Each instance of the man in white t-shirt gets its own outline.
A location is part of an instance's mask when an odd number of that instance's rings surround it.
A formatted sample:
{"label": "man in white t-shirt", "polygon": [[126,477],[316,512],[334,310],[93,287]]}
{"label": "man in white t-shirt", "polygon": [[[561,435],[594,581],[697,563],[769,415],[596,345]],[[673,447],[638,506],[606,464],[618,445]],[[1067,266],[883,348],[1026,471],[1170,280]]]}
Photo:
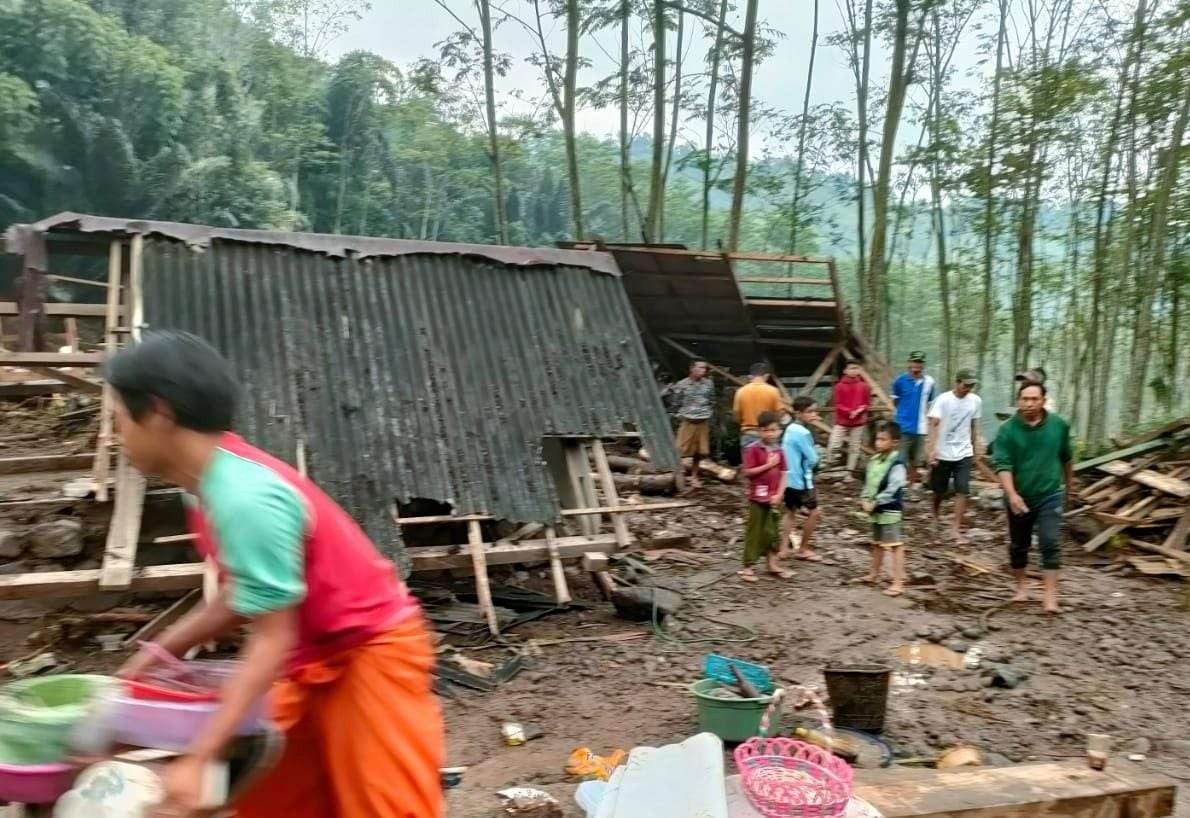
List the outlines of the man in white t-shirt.
{"label": "man in white t-shirt", "polygon": [[982,405],[981,398],[973,392],[978,380],[972,370],[964,369],[957,372],[954,389],[939,396],[928,411],[929,424],[927,446],[927,459],[931,468],[932,501],[935,524],[940,520],[942,500],[948,491],[953,480],[955,495],[955,513],[952,531],[955,542],[965,543],[963,532],[963,518],[966,510]]}

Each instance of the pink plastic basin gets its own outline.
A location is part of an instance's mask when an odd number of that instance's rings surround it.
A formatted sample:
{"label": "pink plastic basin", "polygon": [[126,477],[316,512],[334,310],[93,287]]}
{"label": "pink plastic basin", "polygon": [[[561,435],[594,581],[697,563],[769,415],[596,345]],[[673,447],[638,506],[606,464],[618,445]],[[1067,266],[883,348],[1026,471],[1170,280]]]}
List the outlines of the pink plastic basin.
{"label": "pink plastic basin", "polygon": [[[132,746],[175,751],[184,751],[219,707],[219,702],[186,703],[136,698],[130,695],[122,694],[117,696],[108,728],[113,742]],[[254,733],[266,718],[265,700],[258,702],[237,729],[239,735]]]}
{"label": "pink plastic basin", "polygon": [[65,764],[56,763],[36,765],[10,765],[0,764],[0,802],[6,802],[32,804],[47,804],[55,802],[59,797],[69,790],[78,773],[78,768]]}

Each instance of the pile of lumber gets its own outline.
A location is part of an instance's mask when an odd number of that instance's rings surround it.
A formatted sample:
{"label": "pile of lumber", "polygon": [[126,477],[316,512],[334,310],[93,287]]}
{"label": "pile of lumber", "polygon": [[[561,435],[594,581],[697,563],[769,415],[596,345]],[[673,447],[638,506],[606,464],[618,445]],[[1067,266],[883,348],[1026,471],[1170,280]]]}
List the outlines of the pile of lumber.
{"label": "pile of lumber", "polygon": [[1130,441],[1113,451],[1078,463],[1073,467],[1085,485],[1077,495],[1082,505],[1067,514],[1088,516],[1091,523],[1082,528],[1094,532],[1082,547],[1087,552],[1094,552],[1106,546],[1131,546],[1152,556],[1129,558],[1129,562],[1144,573],[1190,576],[1190,473],[1190,417],[1185,417]]}

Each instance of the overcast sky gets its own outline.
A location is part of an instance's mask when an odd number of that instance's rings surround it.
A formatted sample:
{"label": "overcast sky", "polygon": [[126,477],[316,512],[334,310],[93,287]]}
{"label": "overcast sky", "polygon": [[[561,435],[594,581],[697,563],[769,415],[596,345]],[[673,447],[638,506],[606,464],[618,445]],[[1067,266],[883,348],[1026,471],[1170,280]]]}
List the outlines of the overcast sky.
{"label": "overcast sky", "polygon": [[[331,46],[332,57],[357,48],[375,52],[404,68],[422,57],[436,56],[434,45],[460,26],[432,0],[374,0],[372,10]],[[788,113],[800,113],[805,84],[812,23],[812,0],[760,0],[760,18],[782,35],[772,56],[759,65],[754,82],[754,97],[766,106]],[[835,0],[820,1],[819,39],[811,103],[838,101],[854,107],[854,81],[842,50],[825,43],[829,35],[843,30],[843,18]],[[502,109],[515,111],[525,105],[510,98],[508,92],[516,89],[529,99],[543,99],[543,80],[539,69],[524,60],[533,50],[534,39],[517,22],[505,22],[495,33],[496,47],[514,58],[511,73],[500,81]],[[594,64],[579,77],[582,85],[615,72],[619,48],[619,31],[610,29],[581,41],[582,54]],[[598,110],[582,109],[579,114],[579,129],[601,135],[614,134],[618,128],[618,112],[614,109]],[[698,32],[694,47],[687,51],[687,71],[700,71],[709,44],[702,21],[688,19],[687,31]],[[977,36],[973,30],[955,58],[955,66],[963,74],[978,65]],[[888,53],[879,48],[873,55],[872,81],[883,83],[887,75]],[[503,5],[526,20],[532,20],[532,3],[527,0],[504,0]],[[448,0],[452,8],[470,24],[476,16],[471,0]],[[564,29],[551,20],[551,48],[558,54],[564,49]],[[699,123],[691,123],[685,128],[687,137],[698,139]],[[743,28],[742,7],[729,24],[738,30]],[[903,128],[900,141],[910,137],[909,129]],[[977,81],[956,77],[960,85]],[[672,34],[669,49],[671,56],[674,48]]]}

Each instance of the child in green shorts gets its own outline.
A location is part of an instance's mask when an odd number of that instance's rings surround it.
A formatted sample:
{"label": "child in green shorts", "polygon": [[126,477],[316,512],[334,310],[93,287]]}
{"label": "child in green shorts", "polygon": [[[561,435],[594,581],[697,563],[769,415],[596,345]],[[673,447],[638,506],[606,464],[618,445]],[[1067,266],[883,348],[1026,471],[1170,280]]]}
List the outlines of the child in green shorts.
{"label": "child in green shorts", "polygon": [[898,451],[901,434],[899,426],[892,421],[878,425],[875,441],[876,454],[868,462],[861,504],[864,511],[868,513],[872,526],[872,563],[870,572],[861,581],[875,585],[879,580],[885,553],[889,553],[891,583],[884,593],[889,596],[900,596],[904,591],[905,567],[905,550],[902,527],[904,491],[908,481],[906,465]]}
{"label": "child in green shorts", "polygon": [[752,565],[765,556],[767,572],[782,579],[792,578],[793,573],[782,567],[779,558],[778,526],[785,482],[786,463],[779,441],[782,431],[775,413],[764,411],[758,417],[758,432],[762,442],[745,448],[743,454],[742,472],[748,481],[748,511],[744,539],[743,568],[737,573],[744,582],[756,582],[758,578]]}

